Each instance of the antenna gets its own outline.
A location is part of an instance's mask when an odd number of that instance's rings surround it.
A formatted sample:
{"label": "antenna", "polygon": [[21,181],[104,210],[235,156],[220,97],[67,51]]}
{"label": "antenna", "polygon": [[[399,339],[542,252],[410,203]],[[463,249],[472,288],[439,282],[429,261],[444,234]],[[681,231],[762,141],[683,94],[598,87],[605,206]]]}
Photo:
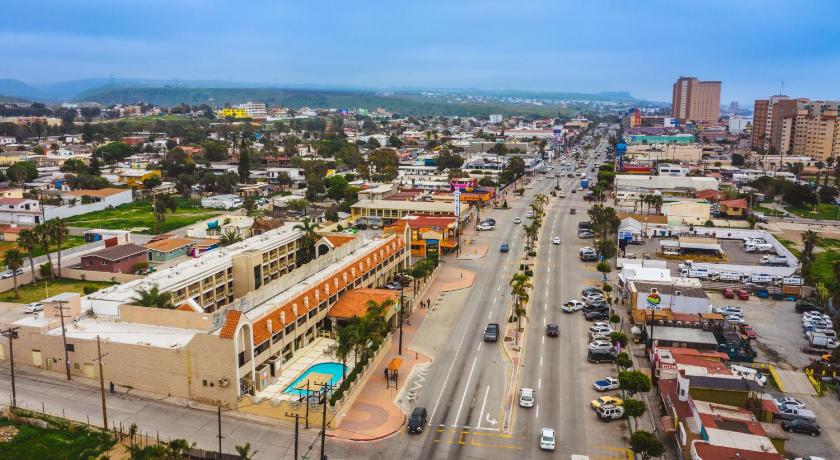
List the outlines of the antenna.
{"label": "antenna", "polygon": [[780,92],[779,94],[781,97],[784,93],[784,80],[781,80]]}

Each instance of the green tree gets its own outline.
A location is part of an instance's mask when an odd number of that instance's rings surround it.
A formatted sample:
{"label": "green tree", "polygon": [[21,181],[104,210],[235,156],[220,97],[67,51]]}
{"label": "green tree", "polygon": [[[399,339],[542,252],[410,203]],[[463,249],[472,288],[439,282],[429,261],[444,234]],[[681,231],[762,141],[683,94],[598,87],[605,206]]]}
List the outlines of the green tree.
{"label": "green tree", "polygon": [[237,233],[232,230],[228,230],[220,235],[219,242],[220,246],[228,246],[238,242],[242,241],[242,237]]}
{"label": "green tree", "polygon": [[610,333],[610,340],[613,344],[618,343],[622,349],[626,348],[629,341],[627,335],[622,332],[618,331],[613,331],[615,332]]}
{"label": "green tree", "polygon": [[152,285],[149,289],[139,288],[136,289],[136,294],[132,300],[135,305],[144,307],[170,309],[176,308],[175,307],[172,302],[172,292],[161,292],[158,285]]}
{"label": "green tree", "polygon": [[626,352],[621,352],[618,356],[616,361],[616,365],[621,369],[627,369],[632,368],[633,364],[629,356]]}
{"label": "green tree", "polygon": [[511,293],[514,299],[514,312],[517,322],[516,344],[518,347],[519,339],[519,332],[521,329],[521,318],[526,317],[527,313],[525,307],[529,300],[529,290],[532,286],[529,276],[523,273],[515,273],[510,281]]}
{"label": "green tree", "polygon": [[239,177],[244,183],[248,183],[250,178],[251,158],[251,150],[247,143],[247,139],[243,138],[240,145],[240,150],[239,161],[237,171]]}
{"label": "green tree", "polygon": [[27,182],[30,182],[38,177],[38,172],[37,167],[33,162],[27,161],[18,161],[7,168],[6,172],[6,176],[9,180],[18,185],[22,185]]}
{"label": "green tree", "polygon": [[17,270],[21,268],[23,264],[23,257],[19,250],[15,249],[9,249],[4,254],[3,262],[7,269],[12,271],[12,274],[14,286],[15,298],[19,298],[17,275],[18,277]]}
{"label": "green tree", "polygon": [[298,230],[303,232],[303,236],[301,239],[301,244],[297,256],[298,260],[297,261],[298,266],[307,263],[315,258],[315,246],[318,236],[316,232],[318,225],[310,220],[308,217],[304,217],[302,221],[293,227],[294,230]]}
{"label": "green tree", "polygon": [[638,430],[638,418],[642,416],[646,411],[646,406],[644,402],[640,400],[628,398],[624,400],[623,406],[625,411],[625,416],[633,418],[634,422],[634,430]]}
{"label": "green tree", "polygon": [[654,434],[646,431],[636,431],[631,435],[629,444],[633,452],[641,456],[642,460],[649,460],[653,457],[659,457],[663,455],[665,451],[664,445],[658,440]]}
{"label": "green tree", "polygon": [[619,372],[618,378],[621,389],[627,391],[632,396],[638,393],[645,393],[650,391],[651,387],[651,380],[647,375],[639,371],[625,371],[623,372]]}
{"label": "green tree", "polygon": [[803,232],[801,237],[803,244],[803,249],[800,255],[800,261],[802,265],[801,270],[802,273],[805,278],[810,280],[811,269],[814,259],[813,252],[818,240],[818,234],[810,229],[805,232]]}
{"label": "green tree", "polygon": [[34,230],[24,229],[18,233],[17,245],[21,248],[26,251],[29,260],[31,273],[32,275],[33,281],[37,281],[36,273],[34,265],[34,250],[40,246],[40,242],[37,235]]}
{"label": "green tree", "polygon": [[58,271],[57,276],[62,277],[62,269],[61,254],[63,242],[65,242],[69,235],[69,231],[65,220],[60,218],[53,218],[45,223],[47,230],[51,235],[52,241],[56,244],[57,248],[56,252],[57,256]]}
{"label": "green tree", "polygon": [[235,450],[236,450],[240,460],[252,460],[254,456],[259,452],[255,451],[251,452],[251,446],[249,442],[244,445],[239,445],[235,446]]}
{"label": "green tree", "polygon": [[134,153],[134,149],[129,145],[118,141],[109,143],[96,150],[96,155],[103,159],[107,163],[113,163],[123,160]]}
{"label": "green tree", "polygon": [[165,220],[165,215],[167,211],[173,214],[177,211],[178,204],[176,199],[171,195],[154,195],[152,210],[153,212],[153,223],[154,227],[153,231],[156,235],[161,233],[162,225]]}
{"label": "green tree", "polygon": [[372,169],[371,178],[376,181],[390,182],[397,178],[398,173],[399,157],[397,153],[394,149],[384,148],[373,150],[367,157]]}
{"label": "green tree", "polygon": [[[49,272],[45,275],[52,278],[52,264],[50,250],[50,246],[53,242],[53,236],[49,228],[44,224],[35,226],[33,230],[48,260],[48,264],[43,264],[49,266]],[[43,270],[41,275],[44,276]]]}

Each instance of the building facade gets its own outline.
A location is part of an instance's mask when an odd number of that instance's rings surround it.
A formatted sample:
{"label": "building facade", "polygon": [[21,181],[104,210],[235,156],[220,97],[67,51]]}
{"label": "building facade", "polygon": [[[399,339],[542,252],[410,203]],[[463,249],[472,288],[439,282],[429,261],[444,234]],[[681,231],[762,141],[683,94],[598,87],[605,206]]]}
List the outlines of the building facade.
{"label": "building facade", "polygon": [[838,122],[838,101],[812,101],[806,98],[791,99],[786,96],[774,96],[768,99],[755,101],[755,120],[752,134],[751,147],[756,150],[762,150],[771,155],[784,155],[801,156],[823,161],[830,157],[840,156],[840,122]]}
{"label": "building facade", "polygon": [[700,81],[694,77],[681,77],[673,84],[672,111],[672,117],[678,119],[681,124],[690,121],[701,124],[716,124],[720,114],[720,101],[721,81]]}

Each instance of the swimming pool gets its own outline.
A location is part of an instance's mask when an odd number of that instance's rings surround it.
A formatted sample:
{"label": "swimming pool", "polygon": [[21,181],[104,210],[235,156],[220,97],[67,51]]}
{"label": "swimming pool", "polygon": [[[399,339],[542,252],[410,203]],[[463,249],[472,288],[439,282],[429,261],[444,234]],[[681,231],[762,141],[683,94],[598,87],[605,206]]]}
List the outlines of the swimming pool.
{"label": "swimming pool", "polygon": [[[312,373],[319,374],[327,374],[332,376],[328,382],[331,385],[338,385],[342,379],[343,373],[347,368],[343,364],[334,362],[325,362],[316,364],[310,367],[285,388],[283,392],[287,394],[292,394],[300,396],[304,396],[306,392],[305,386],[307,379]],[[310,382],[310,390],[316,389],[314,382]],[[304,388],[300,389],[302,385]]]}

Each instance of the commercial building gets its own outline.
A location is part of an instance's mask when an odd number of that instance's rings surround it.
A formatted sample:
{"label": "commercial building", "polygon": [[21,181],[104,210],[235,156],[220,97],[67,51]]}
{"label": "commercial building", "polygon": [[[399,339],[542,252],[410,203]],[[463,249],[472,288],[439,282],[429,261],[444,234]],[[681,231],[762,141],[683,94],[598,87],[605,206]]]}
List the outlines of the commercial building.
{"label": "commercial building", "polygon": [[457,235],[456,220],[454,216],[441,216],[409,215],[397,221],[390,227],[386,227],[386,232],[390,231],[401,234],[408,228],[410,235],[410,241],[411,255],[423,258],[448,252],[457,248]]}
{"label": "commercial building", "polygon": [[447,203],[432,201],[407,201],[385,200],[361,200],[351,206],[351,217],[354,222],[361,219],[369,219],[380,220],[383,225],[390,225],[406,216],[410,214],[422,214],[434,216],[454,215],[455,211],[455,207],[453,203]]}
{"label": "commercial building", "polygon": [[[14,348],[16,365],[31,365],[62,375],[64,351],[59,317],[53,313],[56,300],[66,301],[65,321],[71,321],[66,332],[72,374],[79,378],[97,379],[97,338],[101,340],[101,351],[108,356],[107,379],[119,388],[130,387],[138,390],[235,408],[243,397],[254,394],[283,372],[301,375],[290,362],[300,349],[335,335],[334,322],[330,317],[331,309],[340,303],[347,293],[381,285],[398,270],[405,268],[409,258],[404,235],[391,235],[375,239],[327,234],[317,244],[317,257],[308,263],[289,271],[265,284],[255,286],[246,280],[245,290],[238,292],[239,282],[262,271],[263,256],[279,246],[293,248],[302,234],[288,226],[209,253],[199,258],[153,274],[143,279],[111,287],[80,299],[78,294],[64,294],[61,299],[47,299],[43,315],[3,312],[1,327],[20,327]],[[235,302],[227,302],[217,311],[199,305],[207,277],[215,277],[214,273],[223,276],[225,286],[232,283]],[[138,290],[153,287],[174,293],[176,309],[149,308],[131,304]],[[197,296],[183,297],[178,286],[197,286]],[[0,344],[0,361],[9,358],[6,342]],[[364,298],[357,302],[343,301],[342,306],[364,304]]]}
{"label": "commercial building", "polygon": [[691,315],[695,316],[702,313],[709,313],[711,309],[711,303],[699,280],[692,278],[673,278],[666,281],[629,281],[626,287],[630,306],[633,317],[636,322],[642,322],[646,315],[655,315],[661,317],[674,318],[674,315]]}
{"label": "commercial building", "polygon": [[680,123],[693,122],[700,124],[717,124],[720,112],[720,101],[721,81],[700,81],[694,77],[681,77],[673,84],[672,111],[672,117],[678,119]]}
{"label": "commercial building", "polygon": [[830,157],[840,156],[840,122],[838,122],[838,101],[812,101],[806,98],[791,99],[782,95],[763,100],[756,100],[754,108],[755,112],[751,143],[751,147],[756,150],[762,150],[769,155],[784,155],[808,157],[823,161]]}

